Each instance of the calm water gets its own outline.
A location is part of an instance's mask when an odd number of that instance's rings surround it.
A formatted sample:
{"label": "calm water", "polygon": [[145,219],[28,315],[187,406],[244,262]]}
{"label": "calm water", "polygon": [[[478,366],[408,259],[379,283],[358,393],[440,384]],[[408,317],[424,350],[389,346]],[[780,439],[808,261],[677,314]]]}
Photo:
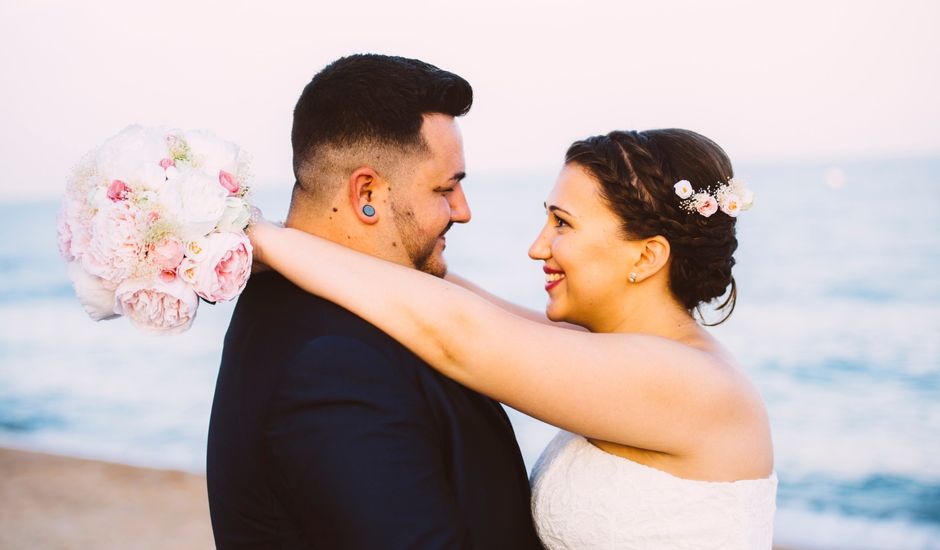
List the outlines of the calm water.
{"label": "calm water", "polygon": [[[777,541],[810,549],[940,549],[940,158],[821,165],[743,166],[738,169],[757,194],[757,205],[740,217],[737,277],[740,287],[739,310],[714,333],[736,353],[764,395],[772,418],[780,484]],[[55,202],[0,204],[0,422],[0,444],[149,465],[204,470],[205,437],[221,342],[233,305],[202,306],[194,329],[182,336],[166,338],[144,336],[121,320],[94,324],[76,302],[55,246]],[[475,221],[450,231],[448,253],[452,269],[517,302],[541,309],[545,299],[540,267],[524,255],[542,220],[542,202],[554,175],[472,179],[466,184]],[[530,468],[555,429],[518,414],[511,415]],[[272,217],[283,214],[288,196],[286,191],[260,193],[257,200]]]}

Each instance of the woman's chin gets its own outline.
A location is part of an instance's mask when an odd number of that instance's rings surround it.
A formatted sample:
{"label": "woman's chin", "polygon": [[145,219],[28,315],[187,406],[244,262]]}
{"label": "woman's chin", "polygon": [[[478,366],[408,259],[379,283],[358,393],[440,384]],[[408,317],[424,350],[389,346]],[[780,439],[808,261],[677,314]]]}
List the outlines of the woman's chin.
{"label": "woman's chin", "polygon": [[546,307],[545,314],[548,319],[554,322],[561,322],[566,321],[565,315],[563,313],[560,308],[556,307],[551,301]]}

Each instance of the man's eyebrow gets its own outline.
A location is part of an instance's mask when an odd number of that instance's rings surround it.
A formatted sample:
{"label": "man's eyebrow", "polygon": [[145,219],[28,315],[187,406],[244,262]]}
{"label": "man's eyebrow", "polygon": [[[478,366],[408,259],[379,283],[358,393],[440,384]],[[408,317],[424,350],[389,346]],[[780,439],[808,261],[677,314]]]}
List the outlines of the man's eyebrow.
{"label": "man's eyebrow", "polygon": [[554,213],[554,212],[559,211],[565,214],[574,218],[575,216],[571,213],[564,209],[555,205],[548,206],[546,203],[543,203],[547,211]]}

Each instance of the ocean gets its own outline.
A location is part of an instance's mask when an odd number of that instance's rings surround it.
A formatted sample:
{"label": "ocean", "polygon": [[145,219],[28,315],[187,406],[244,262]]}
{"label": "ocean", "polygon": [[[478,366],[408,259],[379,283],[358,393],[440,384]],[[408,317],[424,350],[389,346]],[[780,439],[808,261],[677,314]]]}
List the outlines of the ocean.
{"label": "ocean", "polygon": [[[756,207],[740,216],[736,276],[739,287],[738,308],[728,322],[711,330],[734,352],[764,396],[773,426],[779,489],[776,537],[778,544],[813,550],[940,549],[940,157],[892,160],[740,165],[737,170],[756,193]],[[0,445],[110,460],[140,465],[204,471],[207,426],[222,340],[234,304],[201,305],[194,328],[181,336],[155,337],[138,332],[124,320],[95,323],[88,319],[75,298],[56,247],[55,224],[58,201],[0,202]],[[446,255],[452,270],[511,300],[540,310],[546,302],[540,265],[525,256],[543,220],[543,202],[555,175],[470,176],[465,184],[474,220],[450,230]],[[510,410],[527,465],[531,467],[556,429]],[[285,214],[289,192],[287,187],[259,192],[254,199],[272,219]]]}

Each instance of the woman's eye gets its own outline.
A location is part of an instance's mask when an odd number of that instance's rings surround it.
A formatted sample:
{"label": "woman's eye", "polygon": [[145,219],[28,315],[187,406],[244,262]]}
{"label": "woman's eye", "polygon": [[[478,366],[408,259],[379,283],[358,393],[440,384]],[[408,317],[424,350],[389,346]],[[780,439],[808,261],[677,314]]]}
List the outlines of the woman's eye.
{"label": "woman's eye", "polygon": [[556,216],[554,217],[555,223],[555,227],[564,227],[568,226],[567,222],[566,221]]}

